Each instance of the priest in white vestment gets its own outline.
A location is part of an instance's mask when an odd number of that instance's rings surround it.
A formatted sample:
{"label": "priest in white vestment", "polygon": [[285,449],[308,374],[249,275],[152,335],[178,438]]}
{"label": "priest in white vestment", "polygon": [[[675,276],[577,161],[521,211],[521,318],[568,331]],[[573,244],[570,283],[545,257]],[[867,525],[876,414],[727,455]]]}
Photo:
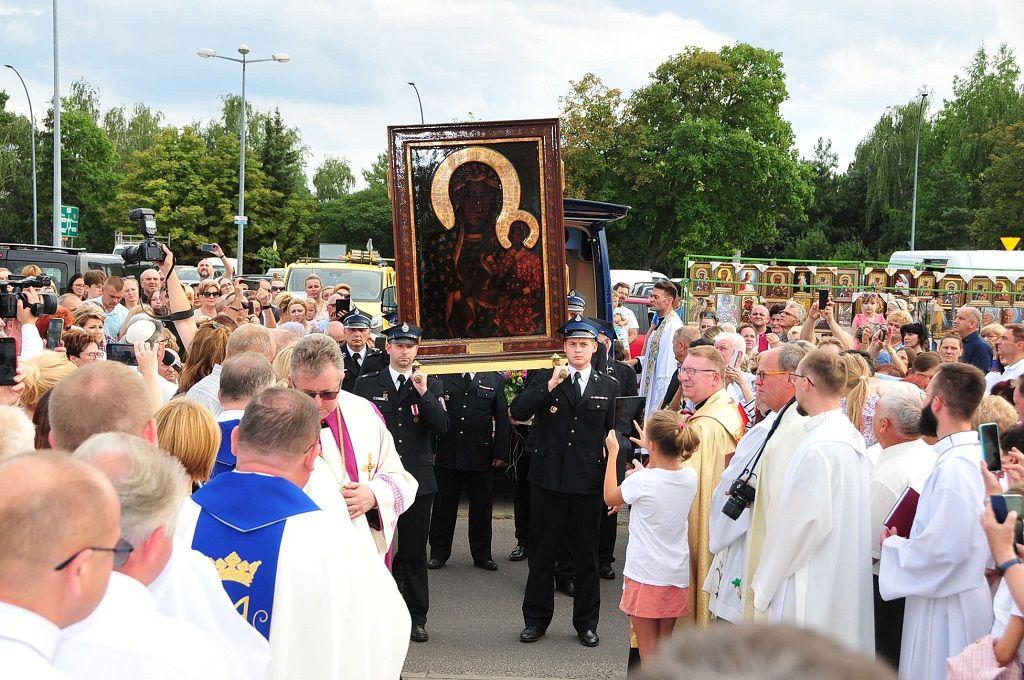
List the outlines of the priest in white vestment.
{"label": "priest in white vestment", "polygon": [[226,661],[226,679],[248,680],[268,677],[271,652],[267,641],[240,617],[221,585],[216,569],[210,560],[173,535],[176,517],[190,486],[189,478],[178,461],[136,436],[118,433],[104,433],[90,437],[75,451],[75,456],[92,464],[106,475],[116,490],[122,506],[121,534],[134,548],[117,571],[133,578],[148,589],[154,600],[157,613],[197,626],[212,639]]}
{"label": "priest in white vestment", "polygon": [[646,397],[644,421],[654,412],[660,409],[673,375],[678,371],[678,365],[673,349],[673,339],[676,329],[683,327],[683,322],[676,313],[675,308],[679,298],[678,288],[671,281],[663,280],[655,284],[650,297],[650,306],[658,315],[660,320],[657,328],[649,331],[643,355],[637,358],[641,371],[639,396]]}
{"label": "priest in white vestment", "polygon": [[[366,399],[341,390],[344,373],[344,360],[337,343],[325,334],[311,334],[300,341],[293,351],[289,380],[294,388],[305,393],[315,400],[321,421],[320,440],[323,458],[333,475],[338,488],[345,487],[342,493],[353,521],[369,530],[380,554],[386,554],[393,540],[398,518],[415,501],[418,484],[413,476],[403,467],[392,437],[376,407]],[[321,507],[328,501],[314,492],[314,498]]]}
{"label": "priest in white vestment", "polygon": [[237,468],[213,479],[184,503],[178,518],[177,537],[214,560],[223,585],[241,616],[271,643],[271,678],[350,678],[393,680],[400,675],[408,647],[411,618],[392,577],[364,534],[343,513],[321,509],[303,492],[320,452],[320,420],[313,400],[295,390],[272,388],[254,398],[232,436]]}
{"label": "priest in white vestment", "polygon": [[792,375],[798,408],[809,416],[805,424],[807,435],[790,462],[782,488],[781,509],[767,527],[764,549],[752,586],[754,608],[770,620],[800,626],[827,635],[850,648],[871,655],[874,651],[874,630],[871,567],[872,534],[870,520],[869,467],[863,438],[838,406],[847,381],[847,372],[843,360],[830,350],[811,350]]}
{"label": "priest in white vestment", "polygon": [[940,437],[934,446],[938,459],[921,493],[908,539],[887,531],[881,546],[879,569],[879,592],[885,600],[906,597],[899,672],[902,679],[938,680],[947,677],[946,659],[958,655],[963,649],[990,631],[993,615],[991,596],[984,573],[990,552],[978,518],[986,501],[984,483],[979,466],[982,459],[978,436],[971,426],[971,416],[980,404],[985,391],[984,376],[976,367],[961,363],[942,364],[928,385],[919,430],[926,436]]}

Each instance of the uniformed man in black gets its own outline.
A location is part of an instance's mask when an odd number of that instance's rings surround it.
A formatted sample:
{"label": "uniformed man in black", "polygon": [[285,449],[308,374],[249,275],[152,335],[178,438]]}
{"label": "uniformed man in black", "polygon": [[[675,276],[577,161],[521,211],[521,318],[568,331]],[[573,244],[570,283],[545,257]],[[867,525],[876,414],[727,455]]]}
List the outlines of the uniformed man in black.
{"label": "uniformed man in black", "polygon": [[349,312],[342,323],[344,327],[343,333],[344,341],[339,343],[342,352],[345,368],[345,375],[342,385],[342,389],[353,393],[356,380],[360,375],[385,370],[389,362],[387,354],[369,345],[371,318],[356,307]]}
{"label": "uniformed man in black", "polygon": [[412,620],[411,641],[426,642],[428,637],[425,625],[429,602],[426,560],[426,548],[433,495],[437,489],[433,466],[433,440],[448,430],[449,418],[442,399],[443,387],[440,380],[413,369],[422,330],[411,324],[403,323],[386,330],[389,367],[378,372],[365,373],[356,380],[354,393],[371,401],[381,412],[392,435],[403,465],[416,479],[419,485],[415,502],[400,515],[397,525],[397,548],[393,564],[393,573],[409,609]]}
{"label": "uniformed man in black", "polygon": [[507,463],[510,443],[510,425],[502,378],[498,372],[448,374],[440,376],[444,389],[444,397],[451,422],[448,432],[438,438],[435,472],[438,490],[435,496],[430,526],[430,557],[427,568],[440,569],[450,557],[460,497],[465,487],[469,503],[468,533],[471,554],[475,566],[490,571],[498,570],[491,553],[493,480],[492,471]]}
{"label": "uniformed man in black", "polygon": [[596,631],[600,608],[600,595],[597,558],[599,529],[604,508],[602,493],[605,454],[603,437],[614,427],[614,401],[620,390],[613,378],[592,369],[591,360],[597,348],[596,330],[578,315],[562,329],[568,366],[540,371],[511,405],[512,416],[517,420],[534,419],[527,446],[531,460],[531,515],[529,573],[523,605],[525,626],[520,635],[521,642],[535,642],[544,634],[553,614],[554,600],[554,566],[563,542],[567,544],[577,571],[574,593],[573,624],[581,644],[591,647],[600,643]]}

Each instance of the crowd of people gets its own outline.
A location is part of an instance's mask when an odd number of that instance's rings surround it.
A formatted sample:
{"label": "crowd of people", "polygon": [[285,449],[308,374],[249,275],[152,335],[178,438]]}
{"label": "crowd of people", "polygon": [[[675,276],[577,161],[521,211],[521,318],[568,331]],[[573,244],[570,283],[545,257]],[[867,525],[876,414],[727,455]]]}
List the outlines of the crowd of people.
{"label": "crowd of people", "polygon": [[[785,624],[822,635],[867,668],[876,654],[909,678],[971,677],[980,668],[1019,669],[1024,632],[1024,569],[1018,569],[1013,513],[999,523],[988,498],[1024,491],[1024,326],[983,327],[976,307],[961,308],[949,335],[937,340],[893,298],[866,293],[851,329],[836,324],[833,304],[756,306],[737,328],[704,313],[694,325],[680,317],[681,293],[671,281],[656,282],[649,300],[654,322],[643,337],[618,285],[612,322],[584,318],[585,299],[570,294],[561,365],[531,371],[510,403],[501,373],[472,372],[427,376],[415,363],[422,330],[402,320],[386,329],[351,304],[348,286],[326,288],[312,275],[298,298],[284,290],[284,281],[218,278],[212,262],[200,263],[198,285],[179,282],[170,249],[162,263],[132,279],[90,271],[72,278],[64,291],[27,287],[1,334],[14,339],[18,356],[14,382],[0,390],[0,647],[10,677],[136,678],[141,677],[399,677],[410,642],[428,642],[429,574],[451,560],[458,505],[464,490],[469,500],[469,544],[474,566],[493,573],[491,530],[493,472],[508,464],[514,428],[531,423],[516,469],[516,560],[529,560],[520,642],[538,642],[552,621],[556,589],[573,597],[572,625],[582,646],[599,645],[600,578],[611,579],[617,516],[627,506],[629,531],[619,608],[628,619],[634,656],[651,674],[686,656],[678,641],[655,663],[660,648],[712,624],[773,636],[770,624]],[[992,421],[1001,429],[1001,472],[984,466],[976,428]],[[917,511],[902,529],[889,518],[915,495]],[[55,314],[34,315],[44,293],[59,296]],[[49,329],[56,319],[64,325],[57,343]],[[17,275],[43,274],[31,265]]]}

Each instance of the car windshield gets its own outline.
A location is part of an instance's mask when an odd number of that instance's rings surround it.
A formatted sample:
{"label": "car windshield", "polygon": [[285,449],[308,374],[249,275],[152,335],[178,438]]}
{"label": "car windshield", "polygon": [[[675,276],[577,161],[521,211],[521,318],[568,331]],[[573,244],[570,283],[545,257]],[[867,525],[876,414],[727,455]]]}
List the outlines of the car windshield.
{"label": "car windshield", "polygon": [[296,267],[291,269],[288,282],[288,290],[295,292],[305,292],[305,279],[311,274],[315,274],[320,277],[323,287],[331,287],[346,282],[351,288],[353,301],[379,301],[382,290],[382,272],[378,270],[338,269],[323,269],[312,267]]}

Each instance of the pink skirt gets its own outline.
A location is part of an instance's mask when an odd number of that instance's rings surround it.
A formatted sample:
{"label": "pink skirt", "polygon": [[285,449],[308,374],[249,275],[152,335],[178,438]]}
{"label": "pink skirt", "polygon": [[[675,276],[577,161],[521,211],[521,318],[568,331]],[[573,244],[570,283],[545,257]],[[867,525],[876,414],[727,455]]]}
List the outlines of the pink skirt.
{"label": "pink skirt", "polygon": [[682,588],[675,586],[660,586],[643,584],[624,576],[624,587],[619,607],[625,614],[642,618],[676,618],[690,614],[691,610],[689,592],[689,588]]}

